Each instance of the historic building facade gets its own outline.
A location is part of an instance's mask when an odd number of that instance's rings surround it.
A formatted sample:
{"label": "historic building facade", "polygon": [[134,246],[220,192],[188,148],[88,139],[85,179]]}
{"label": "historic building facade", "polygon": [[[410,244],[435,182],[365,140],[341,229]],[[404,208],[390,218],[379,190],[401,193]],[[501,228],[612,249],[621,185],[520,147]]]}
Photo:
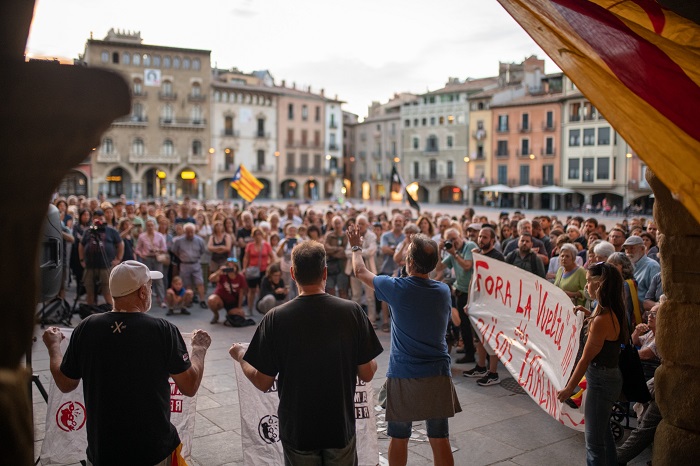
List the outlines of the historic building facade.
{"label": "historic building facade", "polygon": [[210,51],[143,44],[140,33],[116,31],[111,28],[104,40],[88,39],[84,53],[80,58],[86,65],[111,69],[122,75],[132,89],[132,114],[116,120],[103,136],[101,143],[92,154],[92,196],[102,193],[109,197],[115,197],[123,194],[130,198],[177,197],[188,196],[203,199],[214,195],[211,185],[212,168],[208,150],[211,145],[209,119],[209,93],[211,76]]}

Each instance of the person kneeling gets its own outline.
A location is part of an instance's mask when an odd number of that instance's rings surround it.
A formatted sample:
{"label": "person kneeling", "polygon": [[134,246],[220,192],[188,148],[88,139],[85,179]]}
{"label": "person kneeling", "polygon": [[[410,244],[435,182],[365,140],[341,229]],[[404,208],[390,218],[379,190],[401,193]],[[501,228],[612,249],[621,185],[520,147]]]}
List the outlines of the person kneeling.
{"label": "person kneeling", "polygon": [[175,314],[175,309],[180,309],[180,313],[186,315],[190,315],[190,312],[186,309],[192,305],[193,297],[193,290],[187,290],[183,285],[182,279],[178,276],[174,276],[172,279],[171,287],[166,290],[166,302],[168,309],[166,315],[170,316]]}
{"label": "person kneeling", "polygon": [[217,284],[216,288],[213,294],[208,297],[207,302],[209,308],[213,313],[212,324],[218,323],[220,310],[225,308],[227,315],[237,316],[245,321],[245,313],[242,307],[243,301],[247,287],[246,281],[239,270],[238,259],[229,256],[226,263],[209,276],[209,281]]}
{"label": "person kneeling", "polygon": [[261,297],[257,304],[257,309],[261,314],[265,314],[273,308],[288,301],[289,292],[289,288],[282,279],[282,273],[279,264],[272,264],[267,269],[266,274],[261,283]]}

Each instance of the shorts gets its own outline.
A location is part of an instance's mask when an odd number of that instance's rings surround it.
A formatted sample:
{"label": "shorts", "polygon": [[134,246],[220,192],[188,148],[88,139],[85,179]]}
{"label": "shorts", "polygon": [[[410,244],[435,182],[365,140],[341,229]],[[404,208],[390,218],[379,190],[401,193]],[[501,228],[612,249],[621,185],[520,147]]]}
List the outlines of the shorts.
{"label": "shorts", "polygon": [[[83,284],[87,290],[93,291],[96,284],[96,281],[98,278],[100,283],[104,289],[108,289],[110,270],[105,268],[85,268],[83,275]],[[92,285],[89,288],[88,285]]]}
{"label": "shorts", "polygon": [[307,451],[297,450],[291,447],[282,439],[282,446],[285,466],[316,466],[322,464],[328,464],[338,466],[356,466],[358,462],[356,443],[356,437],[354,435],[345,447],[335,449],[323,449]]}
{"label": "shorts", "polygon": [[183,282],[183,286],[186,288],[191,288],[195,286],[203,285],[203,281],[202,268],[200,263],[189,264],[181,263],[180,266],[180,276]]}
{"label": "shorts", "polygon": [[[428,438],[449,438],[449,429],[448,418],[439,418],[437,419],[430,419],[426,420],[426,428]],[[387,436],[398,439],[407,439],[411,437],[412,422],[398,422],[388,421]]]}
{"label": "shorts", "polygon": [[263,276],[265,275],[265,271],[262,271],[260,276],[254,279],[250,279],[246,278],[248,289],[252,289],[257,288],[259,287]]}
{"label": "shorts", "polygon": [[349,278],[347,274],[341,272],[337,274],[333,275],[328,275],[326,283],[326,289],[335,289],[335,288],[347,290],[349,286]]}

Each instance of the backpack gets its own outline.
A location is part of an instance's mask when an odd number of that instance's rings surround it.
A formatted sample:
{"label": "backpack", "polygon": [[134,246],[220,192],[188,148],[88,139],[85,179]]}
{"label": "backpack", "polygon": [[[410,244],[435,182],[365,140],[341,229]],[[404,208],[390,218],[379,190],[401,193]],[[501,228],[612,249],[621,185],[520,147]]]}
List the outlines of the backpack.
{"label": "backpack", "polygon": [[57,297],[47,303],[43,304],[42,308],[38,315],[41,319],[39,321],[42,327],[46,325],[52,325],[61,324],[71,327],[72,310],[67,300]]}
{"label": "backpack", "polygon": [[[105,255],[104,245],[106,240],[106,226],[99,229],[89,229],[85,234],[89,235],[87,242],[84,247],[84,251],[86,262],[94,264],[95,263],[102,263],[106,260],[103,256]],[[103,265],[107,266],[110,264],[105,264]]]}
{"label": "backpack", "polygon": [[111,304],[106,303],[98,305],[93,305],[80,303],[78,312],[81,318],[84,319],[89,316],[94,314],[108,312],[112,311],[113,308]]}

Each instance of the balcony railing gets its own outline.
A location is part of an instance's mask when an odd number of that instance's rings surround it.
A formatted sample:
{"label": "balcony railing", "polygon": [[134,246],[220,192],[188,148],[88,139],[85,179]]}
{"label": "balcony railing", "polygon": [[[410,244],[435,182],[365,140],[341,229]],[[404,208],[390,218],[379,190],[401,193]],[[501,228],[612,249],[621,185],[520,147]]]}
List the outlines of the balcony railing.
{"label": "balcony railing", "polygon": [[429,183],[433,183],[440,182],[440,177],[436,174],[421,174],[418,178],[420,182]]}
{"label": "balcony railing", "polygon": [[334,121],[331,121],[329,125],[329,128],[332,129],[336,129],[338,128],[338,124]]}
{"label": "balcony railing", "polygon": [[187,160],[189,164],[193,164],[198,165],[208,164],[208,157],[207,157],[203,154],[188,154]]}
{"label": "balcony railing", "polygon": [[168,93],[164,92],[159,92],[158,95],[160,100],[167,101],[173,101],[177,99],[177,93],[171,92]]}
{"label": "balcony railing", "polygon": [[528,157],[533,153],[530,151],[523,151],[520,149],[516,149],[516,156],[519,157]]}
{"label": "balcony railing", "polygon": [[204,102],[206,99],[206,95],[204,94],[188,94],[187,100],[190,102]]}
{"label": "balcony railing", "polygon": [[309,167],[298,167],[297,170],[297,174],[304,175],[309,174]]}
{"label": "balcony railing", "polygon": [[542,129],[543,131],[550,132],[555,131],[556,127],[555,129],[556,123],[552,121],[551,123],[543,122],[542,125]]}
{"label": "balcony railing", "polygon": [[234,173],[237,169],[237,167],[233,164],[219,164],[217,168],[219,173]]}
{"label": "balcony railing", "polygon": [[507,133],[509,132],[509,128],[508,125],[503,126],[503,125],[501,126],[497,126],[496,128],[496,132],[501,133]]}
{"label": "balcony railing", "polygon": [[335,151],[338,150],[338,145],[334,143],[330,143],[329,146],[329,150]]}
{"label": "balcony railing", "polygon": [[531,132],[531,127],[528,123],[528,125],[519,125],[518,127],[518,131],[521,133],[527,133]]}
{"label": "balcony railing", "polygon": [[540,152],[542,156],[549,157],[554,157],[556,154],[556,149],[552,148],[548,150],[547,150],[544,148],[542,148]]}
{"label": "balcony railing", "polygon": [[294,166],[287,166],[285,172],[287,175],[291,175],[296,174],[296,170]]}
{"label": "balcony railing", "polygon": [[147,126],[148,122],[147,116],[129,115],[128,116],[124,116],[117,119],[112,122],[112,125],[119,126],[136,126],[140,127]]}
{"label": "balcony railing", "polygon": [[581,116],[579,115],[569,115],[569,122],[577,122],[581,121]]}
{"label": "balcony railing", "polygon": [[147,154],[139,155],[131,153],[129,156],[129,163],[148,163],[171,164],[179,164],[181,161],[181,157],[177,155]]}
{"label": "balcony railing", "polygon": [[202,118],[203,119],[181,118],[166,118],[160,117],[159,122],[160,126],[176,127],[181,128],[203,128],[206,124],[206,120]]}
{"label": "balcony railing", "polygon": [[273,173],[275,167],[270,165],[257,165],[252,168],[253,172],[260,173]]}
{"label": "balcony railing", "polygon": [[507,149],[496,149],[494,152],[495,157],[504,158],[508,157],[509,155],[509,150]]}
{"label": "balcony railing", "polygon": [[138,92],[134,91],[132,95],[134,96],[132,97],[145,98],[148,96],[148,92],[142,90]]}
{"label": "balcony railing", "polygon": [[235,138],[239,137],[239,130],[228,129],[224,129],[222,132],[222,136],[227,137],[235,137]]}
{"label": "balcony railing", "polygon": [[270,137],[270,133],[268,132],[260,131],[256,131],[255,136],[256,138],[261,139],[269,139]]}
{"label": "balcony railing", "polygon": [[429,146],[424,149],[424,154],[428,155],[432,155],[440,153],[439,152],[439,148],[434,146]]}

